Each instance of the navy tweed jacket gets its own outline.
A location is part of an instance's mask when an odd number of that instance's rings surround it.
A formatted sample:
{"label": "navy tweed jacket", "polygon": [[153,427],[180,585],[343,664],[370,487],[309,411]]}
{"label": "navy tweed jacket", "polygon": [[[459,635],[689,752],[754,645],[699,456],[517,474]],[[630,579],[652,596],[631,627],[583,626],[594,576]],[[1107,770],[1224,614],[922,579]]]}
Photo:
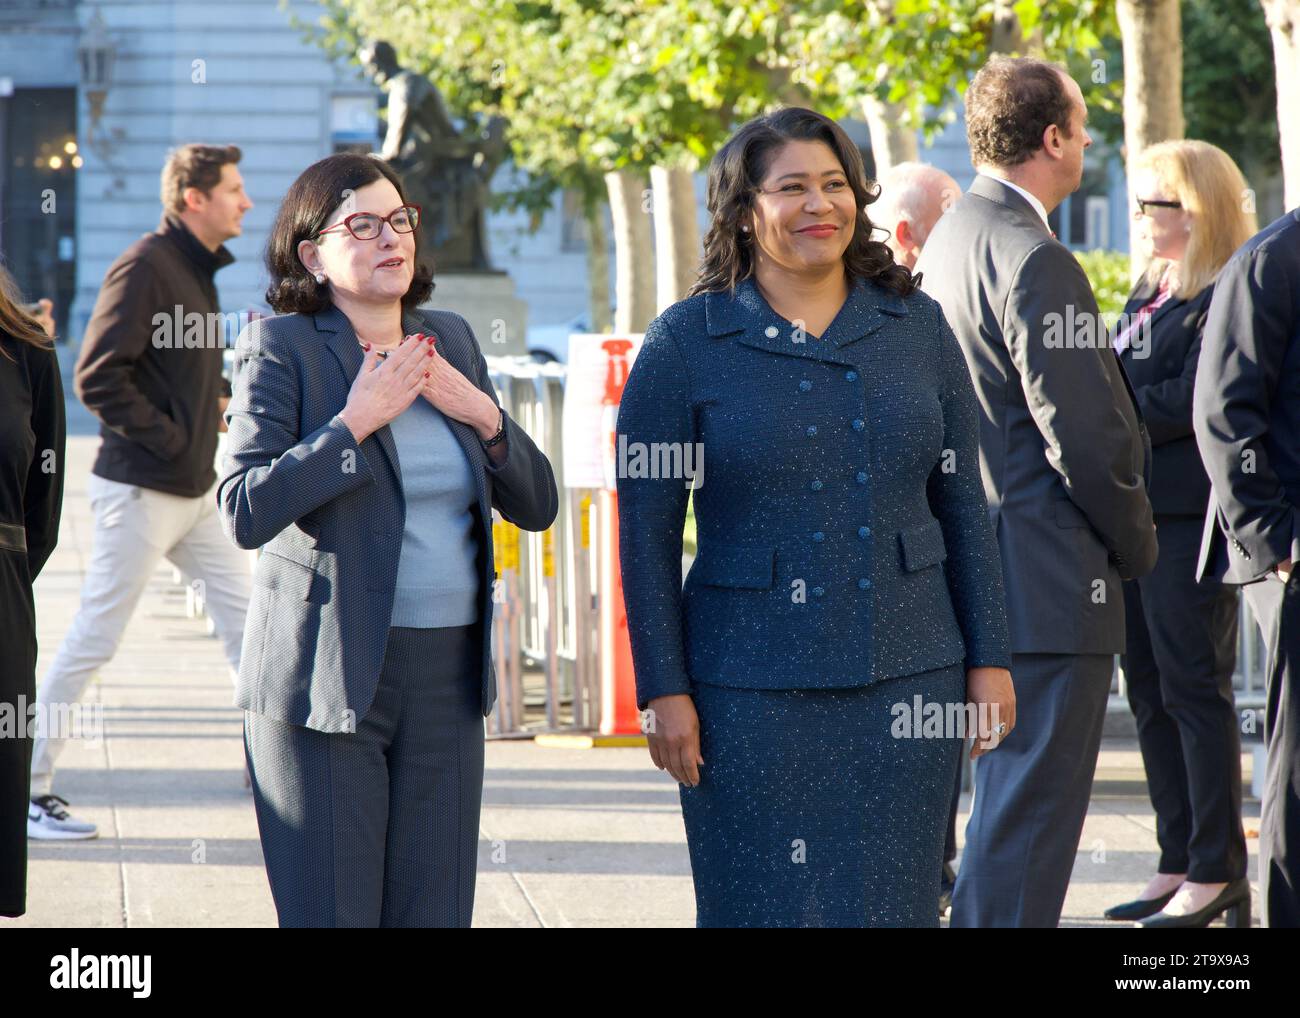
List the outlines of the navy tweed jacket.
{"label": "navy tweed jacket", "polygon": [[[639,705],[663,695],[691,692],[693,682],[770,689],[853,687],[956,664],[1010,667],[1008,631],[1000,564],[980,474],[976,401],[962,353],[936,302],[919,291],[904,299],[867,280],[857,280],[836,318],[820,339],[801,332],[771,309],[750,278],[733,291],[699,294],[673,305],[650,324],[626,385],[618,417],[620,556]],[[683,586],[681,554],[689,481],[663,475],[699,445],[703,480],[693,495],[698,553]]]}
{"label": "navy tweed jacket", "polygon": [[[245,629],[236,705],[274,719],[326,732],[354,731],[374,699],[386,649],[405,519],[399,459],[387,425],[359,444],[339,417],[364,356],[349,320],[335,307],[315,315],[290,314],[255,321],[240,334],[234,395],[227,411],[228,443],[217,495],[225,531],[240,548],[261,548]],[[481,579],[482,711],[489,714],[497,694],[490,651],[494,562],[491,535],[491,507],[525,530],[539,531],[551,526],[559,507],[551,464],[507,413],[507,459],[493,466],[471,426],[447,419],[469,462],[477,487],[476,536]],[[484,359],[468,323],[453,312],[422,309],[403,313],[403,332],[435,334],[441,356],[496,401]]]}

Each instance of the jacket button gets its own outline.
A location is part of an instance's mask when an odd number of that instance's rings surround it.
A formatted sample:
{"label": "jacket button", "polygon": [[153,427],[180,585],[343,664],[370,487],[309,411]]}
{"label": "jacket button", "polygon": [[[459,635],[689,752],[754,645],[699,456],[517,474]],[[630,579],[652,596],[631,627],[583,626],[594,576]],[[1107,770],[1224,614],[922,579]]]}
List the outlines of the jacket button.
{"label": "jacket button", "polygon": [[865,526],[858,528],[858,536],[863,539],[867,538],[870,534],[870,528]]}
{"label": "jacket button", "polygon": [[815,425],[809,425],[806,430],[806,434],[810,437],[815,436],[817,432],[817,429]]}
{"label": "jacket button", "polygon": [[861,432],[865,426],[865,422],[861,419],[854,419],[851,423],[851,425],[855,431]]}
{"label": "jacket button", "polygon": [[823,596],[824,592],[824,588],[820,586],[817,586],[812,589],[812,593],[817,597]]}
{"label": "jacket button", "polygon": [[812,534],[812,540],[815,542],[822,542],[824,539],[824,532],[819,531]]}
{"label": "jacket button", "polygon": [[860,484],[865,484],[867,480],[867,475],[864,471],[859,471],[855,476],[856,482]]}
{"label": "jacket button", "polygon": [[779,331],[777,327],[772,325],[765,328],[765,335],[769,338],[774,338],[778,335]]}
{"label": "jacket button", "polygon": [[818,491],[822,489],[823,483],[819,480],[813,480],[810,485],[810,489],[814,491]]}
{"label": "jacket button", "polygon": [[805,379],[800,381],[799,386],[800,391],[805,392],[811,391],[812,385],[812,381]]}
{"label": "jacket button", "polygon": [[858,376],[857,371],[850,370],[846,372],[845,377],[847,381],[852,382],[857,380]]}
{"label": "jacket button", "polygon": [[866,578],[862,578],[858,580],[858,585],[859,589],[864,590],[869,589],[871,585],[871,581]]}

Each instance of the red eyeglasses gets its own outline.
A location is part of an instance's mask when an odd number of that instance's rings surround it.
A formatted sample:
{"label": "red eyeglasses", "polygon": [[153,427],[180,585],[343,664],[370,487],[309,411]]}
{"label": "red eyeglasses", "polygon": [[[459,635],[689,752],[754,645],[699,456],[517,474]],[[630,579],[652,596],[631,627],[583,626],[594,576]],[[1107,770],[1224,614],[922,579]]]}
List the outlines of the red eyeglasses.
{"label": "red eyeglasses", "polygon": [[319,232],[316,236],[319,237],[343,227],[357,240],[368,240],[377,238],[382,231],[383,224],[388,223],[396,233],[411,233],[419,226],[421,206],[408,204],[399,207],[387,216],[364,212],[351,214],[338,223]]}

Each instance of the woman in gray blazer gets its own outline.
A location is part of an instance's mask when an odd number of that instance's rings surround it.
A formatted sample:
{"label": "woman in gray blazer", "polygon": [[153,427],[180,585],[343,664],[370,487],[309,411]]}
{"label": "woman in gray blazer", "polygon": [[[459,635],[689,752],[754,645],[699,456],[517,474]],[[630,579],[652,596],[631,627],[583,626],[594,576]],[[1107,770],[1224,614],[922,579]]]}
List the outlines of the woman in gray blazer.
{"label": "woman in gray blazer", "polygon": [[341,153],[310,166],[293,184],[280,207],[268,246],[269,302],[280,315],[253,323],[242,334],[219,501],[226,531],[241,548],[261,548],[245,634],[236,702],[246,710],[245,742],[267,872],[281,926],[469,926],[472,917],[483,768],[483,716],[490,712],[496,693],[490,650],[493,566],[491,508],[523,529],[541,531],[554,521],[559,503],[551,466],[522,429],[498,406],[478,344],[463,317],[419,307],[432,290],[432,273],[419,261],[419,208],[408,204],[393,170],[375,158]]}

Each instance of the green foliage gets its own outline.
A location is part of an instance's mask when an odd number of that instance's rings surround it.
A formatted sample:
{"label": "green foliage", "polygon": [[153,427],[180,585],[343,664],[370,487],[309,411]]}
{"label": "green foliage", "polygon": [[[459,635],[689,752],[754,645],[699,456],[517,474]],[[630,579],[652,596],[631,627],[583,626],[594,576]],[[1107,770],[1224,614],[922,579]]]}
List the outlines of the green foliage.
{"label": "green foliage", "polygon": [[1187,137],[1205,140],[1227,151],[1246,173],[1261,163],[1279,163],[1276,81],[1270,33],[1259,0],[1184,0],[1182,7],[1184,46],[1184,107]]}
{"label": "green foliage", "polygon": [[1086,273],[1103,316],[1109,326],[1122,311],[1131,291],[1130,276],[1130,257],[1127,253],[1097,249],[1096,250],[1075,252],[1076,257]]}

